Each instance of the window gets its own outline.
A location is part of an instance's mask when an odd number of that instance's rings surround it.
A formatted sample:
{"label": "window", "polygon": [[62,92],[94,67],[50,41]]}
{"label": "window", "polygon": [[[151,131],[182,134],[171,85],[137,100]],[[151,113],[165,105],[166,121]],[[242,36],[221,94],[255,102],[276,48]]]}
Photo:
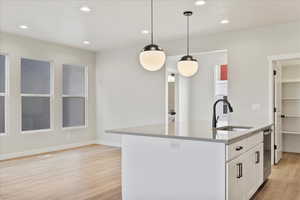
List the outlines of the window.
{"label": "window", "polygon": [[86,77],[85,73],[86,69],[84,66],[68,65],[63,65],[63,94],[62,98],[63,104],[63,128],[77,127],[81,127],[86,126],[86,92],[87,94],[86,87]]}
{"label": "window", "polygon": [[51,69],[50,62],[21,58],[21,85],[22,119],[22,132],[27,131],[46,130],[51,128],[51,93]]}
{"label": "window", "polygon": [[4,134],[6,132],[6,128],[5,111],[5,102],[7,93],[6,92],[6,56],[2,55],[0,55],[0,134]]}

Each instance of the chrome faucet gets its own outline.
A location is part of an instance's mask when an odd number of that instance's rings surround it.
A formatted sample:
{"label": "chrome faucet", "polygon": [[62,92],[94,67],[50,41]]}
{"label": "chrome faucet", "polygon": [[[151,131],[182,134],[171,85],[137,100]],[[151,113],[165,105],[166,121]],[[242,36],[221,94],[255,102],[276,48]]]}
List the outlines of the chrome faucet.
{"label": "chrome faucet", "polygon": [[223,102],[227,104],[229,109],[229,112],[233,112],[233,110],[231,104],[229,103],[230,102],[224,99],[220,99],[216,101],[213,106],[213,116],[212,123],[212,127],[215,128],[217,127],[217,121],[218,121],[216,117],[216,107],[219,102]]}

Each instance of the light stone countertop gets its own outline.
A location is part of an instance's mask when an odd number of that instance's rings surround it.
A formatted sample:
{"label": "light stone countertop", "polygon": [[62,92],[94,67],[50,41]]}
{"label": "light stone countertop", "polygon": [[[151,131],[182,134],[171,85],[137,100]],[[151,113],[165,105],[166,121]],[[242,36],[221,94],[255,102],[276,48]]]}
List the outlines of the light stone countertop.
{"label": "light stone countertop", "polygon": [[231,131],[215,129],[212,129],[211,122],[209,121],[187,121],[189,122],[174,123],[164,124],[148,125],[136,127],[125,128],[106,130],[106,133],[115,134],[125,135],[146,136],[151,137],[170,138],[186,140],[195,140],[231,144],[264,130],[270,129],[273,124],[269,123],[255,124],[240,125],[234,124],[230,124],[227,126],[242,127],[249,127],[249,129],[245,129],[237,131]]}

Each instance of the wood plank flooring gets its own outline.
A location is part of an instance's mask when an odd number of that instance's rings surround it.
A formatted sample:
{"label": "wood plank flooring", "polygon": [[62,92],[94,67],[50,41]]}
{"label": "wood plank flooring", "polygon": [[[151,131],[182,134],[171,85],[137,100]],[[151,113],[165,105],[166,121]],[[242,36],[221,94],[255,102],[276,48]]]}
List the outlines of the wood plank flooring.
{"label": "wood plank flooring", "polygon": [[121,200],[120,164],[121,156],[120,149],[98,145],[92,145],[86,147],[48,154],[13,160],[0,162],[0,199],[3,200],[82,200],[88,199],[93,200]]}
{"label": "wood plank flooring", "polygon": [[[121,200],[121,180],[120,176],[121,172],[121,156],[120,149],[99,145],[91,145],[86,147],[40,155],[24,158],[0,162],[0,199],[3,200],[96,200]],[[285,153],[282,160],[279,165],[273,167],[272,175],[267,183],[260,190],[252,200],[300,200],[300,154]]]}
{"label": "wood plank flooring", "polygon": [[257,194],[253,199],[258,200],[300,200],[300,154],[288,153],[284,153],[283,158],[280,163],[272,168],[272,172],[271,176],[264,186],[259,190]]}

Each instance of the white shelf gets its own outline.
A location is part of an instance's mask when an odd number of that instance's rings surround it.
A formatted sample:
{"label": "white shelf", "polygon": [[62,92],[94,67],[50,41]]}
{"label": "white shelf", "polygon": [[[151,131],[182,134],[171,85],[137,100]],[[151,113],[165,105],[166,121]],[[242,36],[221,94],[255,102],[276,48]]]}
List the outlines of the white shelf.
{"label": "white shelf", "polygon": [[296,79],[292,80],[293,79],[289,80],[282,80],[283,85],[285,83],[300,83],[300,79]]}
{"label": "white shelf", "polygon": [[293,131],[284,131],[283,129],[282,133],[285,134],[287,134],[300,135],[300,130],[299,132]]}
{"label": "white shelf", "polygon": [[300,115],[288,115],[282,114],[286,117],[283,118],[300,118]]}
{"label": "white shelf", "polygon": [[[284,142],[277,142],[282,144],[282,148],[288,151],[294,152],[298,152],[297,146],[300,145],[299,139],[300,141],[300,66],[296,67],[286,67],[278,68],[279,75],[277,80],[281,82],[274,87],[278,93],[275,95],[277,107],[280,107],[280,109],[284,118],[281,118],[278,126],[281,130],[282,135],[285,137]],[[278,99],[279,96],[282,99]]]}
{"label": "white shelf", "polygon": [[282,98],[283,101],[300,101],[300,98]]}

